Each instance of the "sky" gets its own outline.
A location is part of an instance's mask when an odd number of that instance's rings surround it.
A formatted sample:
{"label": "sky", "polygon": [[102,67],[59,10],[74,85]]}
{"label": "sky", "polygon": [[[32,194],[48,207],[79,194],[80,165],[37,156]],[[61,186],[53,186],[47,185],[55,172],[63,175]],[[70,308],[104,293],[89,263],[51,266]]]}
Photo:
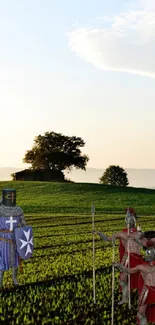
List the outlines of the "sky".
{"label": "sky", "polygon": [[116,164],[124,168],[155,168],[155,152],[154,148],[155,128],[155,0],[111,0],[107,1],[99,0],[29,0],[25,1],[17,0],[0,0],[0,109],[1,119],[0,134],[1,144],[0,167],[16,167],[22,168],[29,167],[22,162],[26,151],[32,149],[34,137],[49,130],[71,136],[79,136],[83,138],[86,144],[83,150],[90,158],[88,167],[103,168]]}

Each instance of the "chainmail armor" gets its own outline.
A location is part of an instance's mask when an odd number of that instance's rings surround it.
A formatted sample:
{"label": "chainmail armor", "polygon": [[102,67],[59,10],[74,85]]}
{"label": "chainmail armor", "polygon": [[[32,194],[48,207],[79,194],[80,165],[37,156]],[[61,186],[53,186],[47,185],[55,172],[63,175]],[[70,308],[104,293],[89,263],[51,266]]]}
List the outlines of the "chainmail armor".
{"label": "chainmail armor", "polygon": [[[2,204],[0,206],[0,217],[11,217],[9,216],[16,217],[20,217],[20,225],[22,226],[26,226],[25,218],[24,217],[23,210],[18,206],[12,207],[8,207]],[[12,276],[13,282],[16,286],[18,284],[17,277],[17,268],[15,268],[15,255],[16,245],[13,244],[15,244],[12,240],[12,243],[10,243],[10,266],[12,269]],[[3,272],[1,269],[0,274],[0,287],[2,286],[2,282],[4,270]]]}
{"label": "chainmail armor", "polygon": [[140,247],[144,247],[144,246],[141,241],[140,239],[136,238],[134,238],[134,240]]}
{"label": "chainmail armor", "polygon": [[128,268],[125,267],[120,264],[116,266],[120,271],[124,273],[129,274]]}
{"label": "chainmail armor", "polygon": [[2,204],[0,206],[0,216],[6,217],[10,217],[10,216],[14,217],[15,216],[17,217],[23,214],[23,210],[18,206],[12,207],[8,207]]}

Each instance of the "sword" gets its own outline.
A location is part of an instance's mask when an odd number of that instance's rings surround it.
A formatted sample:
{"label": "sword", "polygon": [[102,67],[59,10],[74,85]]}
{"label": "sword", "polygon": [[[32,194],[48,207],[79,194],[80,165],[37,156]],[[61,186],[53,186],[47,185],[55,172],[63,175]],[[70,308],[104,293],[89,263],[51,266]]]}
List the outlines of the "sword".
{"label": "sword", "polygon": [[[114,290],[115,274],[115,268],[113,264],[112,265],[112,315],[111,324],[114,325]],[[113,254],[112,261],[114,264],[115,258],[115,241],[114,237],[112,242],[113,246]]]}
{"label": "sword", "polygon": [[[128,270],[130,267],[130,245],[129,230],[129,218],[128,220]],[[131,308],[131,299],[130,284],[130,275],[128,272],[128,287],[129,299],[128,304],[130,310]],[[127,215],[130,216],[130,213],[129,208],[128,206]]]}
{"label": "sword", "polygon": [[92,223],[93,239],[93,300],[95,305],[96,303],[96,295],[95,280],[95,244],[94,229],[95,231],[94,224],[95,208],[95,207],[93,204],[91,208],[92,218]]}

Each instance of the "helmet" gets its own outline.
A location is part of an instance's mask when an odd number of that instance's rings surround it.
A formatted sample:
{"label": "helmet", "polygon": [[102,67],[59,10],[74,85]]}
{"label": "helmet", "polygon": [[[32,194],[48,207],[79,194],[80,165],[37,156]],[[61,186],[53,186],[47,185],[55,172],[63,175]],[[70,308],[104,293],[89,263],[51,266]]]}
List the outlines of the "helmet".
{"label": "helmet", "polygon": [[129,228],[133,228],[136,227],[136,220],[134,216],[126,216],[125,220],[127,227],[129,224]]}
{"label": "helmet", "polygon": [[131,214],[130,213],[129,211],[128,211],[125,217],[125,222],[128,227],[129,224],[129,228],[133,228],[136,227],[136,218]]}
{"label": "helmet", "polygon": [[146,249],[145,252],[145,259],[148,263],[149,262],[155,261],[155,247],[150,247]]}
{"label": "helmet", "polygon": [[133,217],[137,218],[137,215],[135,209],[134,209],[130,207],[129,207],[125,209],[125,212],[129,214],[135,216]]}
{"label": "helmet", "polygon": [[155,261],[155,242],[151,241],[151,239],[155,239],[155,231],[153,230],[148,230],[150,231],[146,231],[141,234],[141,238],[146,238],[147,240],[147,248],[145,247],[142,248],[145,250],[145,260],[148,262]]}
{"label": "helmet", "polygon": [[133,215],[136,213],[134,209],[130,207],[129,207],[127,208],[126,208],[125,212],[127,213],[128,212]]}
{"label": "helmet", "polygon": [[125,219],[126,225],[129,225],[129,228],[133,228],[136,227],[136,220],[137,216],[135,211],[134,209],[129,207],[129,208],[126,209],[125,212],[126,210],[126,215]]}
{"label": "helmet", "polygon": [[16,190],[14,189],[3,189],[2,192],[2,204],[8,207],[15,207],[16,205]]}

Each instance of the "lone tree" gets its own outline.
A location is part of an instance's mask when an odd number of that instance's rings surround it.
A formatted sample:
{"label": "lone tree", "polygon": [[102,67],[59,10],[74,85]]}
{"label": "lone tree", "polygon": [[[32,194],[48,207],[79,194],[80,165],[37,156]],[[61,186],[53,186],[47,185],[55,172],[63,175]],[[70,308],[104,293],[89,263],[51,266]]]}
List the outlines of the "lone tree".
{"label": "lone tree", "polygon": [[103,175],[99,180],[100,180],[100,184],[104,184],[118,186],[123,186],[125,187],[130,184],[129,183],[127,176],[127,174],[124,169],[119,166],[112,165],[107,168]]}
{"label": "lone tree", "polygon": [[61,171],[66,169],[71,170],[72,166],[73,167],[80,169],[86,170],[86,165],[89,160],[88,156],[82,154],[80,148],[84,147],[85,143],[83,139],[79,137],[71,136],[73,137],[66,136],[59,133],[51,132],[47,132],[42,135],[38,135],[34,140],[34,144],[31,150],[27,151],[23,160],[23,162],[31,164],[31,169],[40,169],[57,171]]}

